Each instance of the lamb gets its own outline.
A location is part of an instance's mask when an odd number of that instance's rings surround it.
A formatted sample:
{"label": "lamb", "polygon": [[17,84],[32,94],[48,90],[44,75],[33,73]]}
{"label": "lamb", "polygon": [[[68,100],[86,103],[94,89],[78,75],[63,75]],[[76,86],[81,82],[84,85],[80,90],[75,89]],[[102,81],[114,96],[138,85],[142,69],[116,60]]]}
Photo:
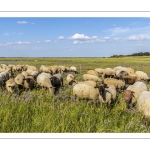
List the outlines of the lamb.
{"label": "lamb", "polygon": [[133,85],[129,85],[127,88],[123,93],[124,95],[124,99],[127,105],[127,107],[132,109],[136,105],[137,101],[138,98],[143,91],[147,91],[148,89],[145,83],[144,83],[140,81],[136,81]]}
{"label": "lamb", "polygon": [[87,74],[89,74],[93,75],[98,76],[98,72],[94,70],[89,70],[88,69]]}
{"label": "lamb", "polygon": [[111,77],[115,77],[116,75],[116,74],[115,70],[114,70],[110,68],[105,68],[107,69],[103,69],[103,72],[102,76],[103,80],[105,78]]}
{"label": "lamb", "polygon": [[8,92],[13,93],[15,89],[17,86],[17,85],[14,80],[14,78],[10,78],[10,79],[6,81],[6,88]]}
{"label": "lamb", "polygon": [[111,85],[115,86],[115,87],[119,93],[120,91],[121,90],[125,88],[125,82],[123,80],[119,80],[112,78],[106,78],[105,80],[104,78],[104,83],[108,85],[109,86],[113,86]]}
{"label": "lamb", "polygon": [[55,87],[53,87],[51,82],[49,78],[46,74],[39,74],[37,77],[37,84],[41,86],[42,88],[46,87],[44,88],[48,88],[51,95],[54,95],[55,91]]}
{"label": "lamb", "polygon": [[137,100],[137,105],[136,106],[137,110],[141,112],[144,116],[144,117],[150,121],[150,91],[143,91],[140,95],[138,99]]}
{"label": "lamb", "polygon": [[85,74],[82,76],[84,81],[91,80],[97,82],[102,83],[102,79],[99,78],[99,77],[89,74]]}

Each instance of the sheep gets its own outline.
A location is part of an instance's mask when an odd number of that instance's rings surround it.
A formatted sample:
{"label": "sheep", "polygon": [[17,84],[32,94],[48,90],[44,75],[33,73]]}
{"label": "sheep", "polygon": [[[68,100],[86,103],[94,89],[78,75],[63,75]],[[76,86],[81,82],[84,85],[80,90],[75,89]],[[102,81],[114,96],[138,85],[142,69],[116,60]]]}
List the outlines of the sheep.
{"label": "sheep", "polygon": [[145,83],[144,83],[140,81],[136,81],[133,85],[129,85],[126,90],[125,89],[123,93],[124,95],[124,99],[127,105],[127,108],[132,108],[130,109],[134,108],[135,104],[136,106],[137,100],[138,98],[143,91],[147,91],[148,89]]}
{"label": "sheep", "polygon": [[36,83],[33,77],[32,76],[28,76],[28,77],[24,79],[24,81],[23,85],[25,89],[30,89],[31,90],[35,87],[35,83]]}
{"label": "sheep", "polygon": [[89,100],[99,100],[99,102],[103,103],[101,104],[105,103],[109,105],[111,104],[113,98],[111,93],[110,92],[110,91],[104,89],[108,86],[105,83],[103,86],[103,84],[96,87],[91,86],[83,84],[76,84],[73,88],[73,95],[76,99],[76,97]]}
{"label": "sheep", "polygon": [[89,74],[93,75],[98,76],[98,72],[94,70],[89,70],[88,69],[87,74]]}
{"label": "sheep", "polygon": [[138,98],[137,101],[136,107],[138,111],[142,113],[146,119],[148,119],[150,122],[150,91],[143,91]]}
{"label": "sheep", "polygon": [[23,89],[24,88],[24,84],[23,86],[24,82],[25,76],[21,73],[19,74],[15,77],[15,82],[18,86],[19,89]]}
{"label": "sheep", "polygon": [[78,67],[71,66],[69,71],[72,72],[78,73],[77,68]]}
{"label": "sheep", "polygon": [[60,68],[57,66],[48,66],[48,67],[50,70],[52,75],[58,73],[60,73]]}
{"label": "sheep", "polygon": [[96,68],[95,71],[96,71],[100,74],[103,74],[103,69],[101,68]]}
{"label": "sheep", "polygon": [[49,79],[53,76],[49,73],[48,73],[43,72],[39,74],[43,74],[46,75]]}
{"label": "sheep", "polygon": [[122,77],[129,75],[126,71],[118,71],[117,69],[116,73],[116,77],[114,78],[118,79],[122,79]]}
{"label": "sheep", "polygon": [[87,81],[79,82],[75,80],[72,80],[70,83],[70,85],[75,86],[77,84],[84,84],[95,87],[97,86],[97,83],[94,81],[89,81],[91,80]]}
{"label": "sheep", "polygon": [[135,81],[139,81],[143,80],[147,81],[149,78],[147,74],[145,72],[141,71],[136,71],[135,73],[137,76],[137,80]]}
{"label": "sheep", "polygon": [[102,76],[103,80],[105,78],[111,77],[115,77],[116,75],[115,69],[114,71],[112,68],[105,68],[107,69],[103,69],[103,73]]}
{"label": "sheep", "polygon": [[70,74],[68,74],[66,78],[68,84],[71,85],[73,83],[71,83],[74,79],[75,81],[75,79],[74,75]]}
{"label": "sheep", "polygon": [[116,74],[117,76],[120,71],[124,71],[128,73],[129,75],[134,73],[134,69],[132,68],[128,68],[120,66],[118,66],[112,69],[116,71]]}
{"label": "sheep", "polygon": [[17,85],[14,80],[14,78],[10,78],[10,79],[6,81],[6,88],[8,92],[13,93],[15,89],[17,86]]}
{"label": "sheep", "polygon": [[28,77],[28,73],[26,71],[22,71],[22,73],[25,77],[26,79]]}
{"label": "sheep", "polygon": [[134,84],[136,82],[137,78],[137,76],[132,75],[134,76],[130,75],[126,75],[128,76],[124,76],[123,75],[122,80],[124,80],[126,84]]}
{"label": "sheep", "polygon": [[100,93],[99,92],[98,88],[95,88],[91,86],[83,84],[76,84],[73,88],[73,95],[76,99],[76,97],[85,99],[98,100],[99,100]]}
{"label": "sheep", "polygon": [[58,90],[59,90],[62,85],[63,87],[63,76],[60,74],[54,74],[50,79],[52,84],[55,88],[56,92],[58,92]]}
{"label": "sheep", "polygon": [[103,82],[109,86],[113,86],[111,85],[115,86],[115,87],[117,90],[119,92],[125,88],[125,82],[123,80],[119,80],[112,78],[106,78],[106,80],[105,78]]}
{"label": "sheep", "polygon": [[35,81],[36,79],[39,74],[39,72],[37,71],[32,71],[30,77],[31,75],[34,79]]}
{"label": "sheep", "polygon": [[102,84],[104,85],[99,86],[100,97],[100,101],[101,103],[105,103],[108,104],[109,107],[111,103],[112,104],[115,100],[117,96],[117,92],[115,86],[111,85],[113,86],[109,86],[106,84]]}
{"label": "sheep", "polygon": [[63,78],[62,74],[58,73],[56,74],[52,75],[56,77],[60,80],[62,87],[63,85]]}
{"label": "sheep", "polygon": [[102,83],[102,79],[99,78],[99,77],[89,74],[85,74],[82,76],[84,81],[91,80],[97,82]]}
{"label": "sheep", "polygon": [[41,65],[40,70],[38,71],[42,72],[51,73],[51,72],[50,68],[44,65]]}
{"label": "sheep", "polygon": [[38,69],[34,66],[28,66],[28,67],[27,71],[29,68],[29,70],[38,71]]}
{"label": "sheep", "polygon": [[53,87],[51,82],[49,78],[46,74],[39,74],[37,77],[37,84],[43,88],[41,89],[45,88],[43,87],[48,88],[51,95],[54,95],[55,91],[55,87]]}

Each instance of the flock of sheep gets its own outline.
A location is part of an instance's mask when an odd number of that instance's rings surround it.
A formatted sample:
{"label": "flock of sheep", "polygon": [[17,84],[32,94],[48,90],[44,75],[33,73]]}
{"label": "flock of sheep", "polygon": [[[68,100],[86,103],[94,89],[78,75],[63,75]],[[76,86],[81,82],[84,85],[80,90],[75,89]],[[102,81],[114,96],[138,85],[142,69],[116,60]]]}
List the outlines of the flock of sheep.
{"label": "flock of sheep", "polygon": [[[31,90],[37,86],[41,87],[43,89],[45,88],[49,90],[50,94],[53,95],[58,93],[60,88],[64,86],[64,80],[66,81],[68,86],[71,86],[73,95],[76,101],[78,98],[83,99],[97,100],[101,103],[105,103],[109,105],[115,102],[120,92],[123,92],[124,96],[124,99],[126,103],[128,108],[132,109],[133,108],[137,108],[146,118],[150,118],[150,92],[146,84],[150,81],[149,77],[145,72],[141,71],[136,71],[132,68],[128,68],[120,66],[113,68],[97,68],[92,70],[88,70],[86,73],[82,75],[82,81],[77,81],[74,73],[78,73],[77,67],[71,66],[73,67],[57,66],[49,66],[41,65],[38,70],[37,67],[28,65],[12,65],[0,64],[0,86],[3,87],[5,86],[8,92],[13,93],[16,89],[25,90]],[[67,75],[66,79],[63,78],[65,71]]]}

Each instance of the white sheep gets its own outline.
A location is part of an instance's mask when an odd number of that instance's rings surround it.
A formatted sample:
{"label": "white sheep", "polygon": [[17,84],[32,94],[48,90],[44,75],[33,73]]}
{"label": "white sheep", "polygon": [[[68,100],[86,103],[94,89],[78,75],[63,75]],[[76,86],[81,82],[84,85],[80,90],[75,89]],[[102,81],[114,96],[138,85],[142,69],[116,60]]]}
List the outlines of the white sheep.
{"label": "white sheep", "polygon": [[109,77],[115,77],[116,73],[115,70],[114,70],[111,68],[105,68],[107,69],[103,69],[102,79],[103,77],[103,79]]}
{"label": "white sheep", "polygon": [[137,105],[136,106],[137,110],[141,112],[145,117],[145,118],[150,119],[150,91],[143,91],[140,95],[138,99],[137,100]]}
{"label": "white sheep", "polygon": [[41,65],[40,70],[38,71],[42,72],[51,73],[51,72],[50,68],[44,65]]}
{"label": "white sheep", "polygon": [[82,76],[84,81],[91,80],[97,82],[102,83],[102,79],[101,79],[98,77],[94,75],[89,74],[85,74]]}
{"label": "white sheep", "polygon": [[87,74],[89,74],[93,75],[98,76],[98,72],[94,70],[89,70],[88,69]]}
{"label": "white sheep", "polygon": [[103,74],[103,69],[101,68],[96,68],[95,71],[96,71],[100,74]]}
{"label": "white sheep", "polygon": [[75,80],[75,79],[74,75],[70,74],[68,74],[66,78],[68,84],[71,84],[71,81]]}
{"label": "white sheep", "polygon": [[46,88],[48,88],[51,95],[53,95],[55,92],[55,87],[53,87],[49,78],[46,74],[39,74],[37,77],[37,84],[43,88],[41,89]]}
{"label": "white sheep", "polygon": [[135,73],[137,76],[137,80],[135,81],[145,80],[146,82],[149,78],[147,74],[145,72],[141,71],[136,71]]}
{"label": "white sheep", "polygon": [[15,79],[11,78],[10,79],[6,81],[6,88],[8,92],[13,93],[15,89],[17,86],[17,85],[14,80]]}
{"label": "white sheep", "polygon": [[69,71],[72,72],[78,73],[77,68],[78,67],[71,66]]}
{"label": "white sheep", "polygon": [[129,85],[125,91],[124,92],[124,99],[127,104],[128,109],[129,108],[133,108],[136,104],[137,100],[142,92],[145,91],[149,90],[148,89],[145,83],[138,81],[133,84],[134,85]]}

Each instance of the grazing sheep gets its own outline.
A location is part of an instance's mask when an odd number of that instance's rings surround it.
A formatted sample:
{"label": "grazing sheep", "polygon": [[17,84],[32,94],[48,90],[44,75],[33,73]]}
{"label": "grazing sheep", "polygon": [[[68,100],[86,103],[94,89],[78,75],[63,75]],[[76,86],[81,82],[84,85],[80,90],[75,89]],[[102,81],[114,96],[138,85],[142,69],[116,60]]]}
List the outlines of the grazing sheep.
{"label": "grazing sheep", "polygon": [[10,79],[6,81],[6,88],[8,92],[13,93],[15,89],[17,86],[17,85],[14,80],[14,78],[10,78]]}
{"label": "grazing sheep", "polygon": [[93,75],[98,76],[98,72],[94,70],[89,70],[88,69],[87,74],[89,74]]}
{"label": "grazing sheep", "polygon": [[49,73],[48,73],[43,72],[39,74],[43,74],[47,76],[48,76],[49,79],[53,76]]}
{"label": "grazing sheep", "polygon": [[28,73],[26,71],[22,71],[22,73],[25,77],[26,79],[28,77]]}
{"label": "grazing sheep", "polygon": [[72,72],[78,73],[77,68],[78,67],[71,66],[69,71]]}
{"label": "grazing sheep", "polygon": [[91,80],[97,82],[102,83],[102,79],[99,78],[99,77],[89,74],[85,74],[82,76],[84,81]]}
{"label": "grazing sheep", "polygon": [[59,67],[57,66],[48,66],[48,67],[50,70],[52,75],[58,73],[60,73],[61,72]]}
{"label": "grazing sheep", "polygon": [[116,100],[117,92],[115,86],[109,86],[108,88],[107,84],[103,84],[99,86],[97,87],[99,87],[100,97],[100,101],[101,103],[105,103],[109,105],[114,102],[115,98]]}
{"label": "grazing sheep", "polygon": [[58,73],[53,75],[53,76],[57,77],[60,81],[62,87],[63,83],[63,78],[62,74]]}
{"label": "grazing sheep", "polygon": [[113,98],[111,93],[110,92],[110,91],[104,89],[108,86],[105,83],[103,86],[103,84],[96,87],[91,86],[83,84],[76,84],[73,88],[73,96],[84,99],[93,100],[98,100],[102,103],[106,103],[106,104],[110,105],[110,102],[111,104]]}
{"label": "grazing sheep", "polygon": [[91,80],[87,81],[79,82],[75,80],[72,80],[70,83],[70,85],[75,86],[77,84],[84,84],[95,87],[97,86],[97,83],[94,81],[89,81]]}
{"label": "grazing sheep", "polygon": [[127,84],[134,84],[136,82],[137,78],[137,76],[133,76],[129,75],[127,76],[123,76],[122,78],[125,82]]}
{"label": "grazing sheep", "polygon": [[145,72],[141,71],[136,71],[135,73],[137,76],[137,81],[145,80],[146,81],[150,78],[148,76]]}
{"label": "grazing sheep", "polygon": [[107,69],[103,69],[102,79],[103,78],[104,79],[105,78],[109,78],[107,77],[111,78],[109,77],[115,77],[116,75],[115,69],[114,71],[112,68],[105,68]]}
{"label": "grazing sheep", "polygon": [[115,86],[115,87],[119,93],[121,89],[122,91],[125,87],[125,82],[123,80],[119,80],[112,78],[106,78],[105,80],[104,78],[104,83],[108,85],[109,86],[113,86],[111,85]]}
{"label": "grazing sheep", "polygon": [[66,78],[68,84],[71,85],[72,85],[72,81],[76,79],[75,78],[74,75],[70,74],[68,74]]}
{"label": "grazing sheep", "polygon": [[141,112],[145,117],[147,119],[150,121],[150,91],[143,91],[140,95],[138,99],[137,100],[137,105],[136,106],[137,110]]}
{"label": "grazing sheep", "polygon": [[138,98],[143,91],[147,91],[148,89],[145,83],[139,81],[135,82],[133,85],[129,85],[125,91],[124,92],[124,99],[127,104],[128,109],[129,108],[133,108],[136,104]]}
{"label": "grazing sheep", "polygon": [[78,98],[87,99],[95,100],[99,100],[100,93],[99,92],[98,88],[95,88],[91,86],[83,84],[76,84],[73,88],[73,97],[74,95],[76,99],[77,96]]}
{"label": "grazing sheep", "polygon": [[34,66],[28,66],[28,67],[27,71],[29,68],[29,70],[38,71],[38,69]]}
{"label": "grazing sheep", "polygon": [[46,74],[39,74],[37,77],[37,84],[41,86],[43,90],[44,87],[49,89],[50,94],[53,95],[55,92],[55,87],[53,87],[51,82],[49,78]]}
{"label": "grazing sheep", "polygon": [[40,70],[40,72],[51,73],[51,72],[50,68],[44,65],[41,65],[39,72]]}
{"label": "grazing sheep", "polygon": [[39,72],[37,71],[33,71],[32,70],[31,75],[34,79],[35,81],[36,79],[39,74]]}
{"label": "grazing sheep", "polygon": [[24,88],[27,89],[28,89],[32,90],[35,86],[36,83],[33,77],[32,76],[28,76],[28,77],[24,79]]}
{"label": "grazing sheep", "polygon": [[19,89],[23,89],[24,87],[24,82],[25,76],[21,73],[19,74],[15,77],[15,82],[18,86]]}
{"label": "grazing sheep", "polygon": [[103,74],[103,69],[101,68],[97,68],[94,70],[100,74]]}
{"label": "grazing sheep", "polygon": [[121,78],[128,75],[129,74],[125,71],[119,71],[119,73],[117,69],[116,73],[116,77],[114,78],[119,79],[123,79]]}

